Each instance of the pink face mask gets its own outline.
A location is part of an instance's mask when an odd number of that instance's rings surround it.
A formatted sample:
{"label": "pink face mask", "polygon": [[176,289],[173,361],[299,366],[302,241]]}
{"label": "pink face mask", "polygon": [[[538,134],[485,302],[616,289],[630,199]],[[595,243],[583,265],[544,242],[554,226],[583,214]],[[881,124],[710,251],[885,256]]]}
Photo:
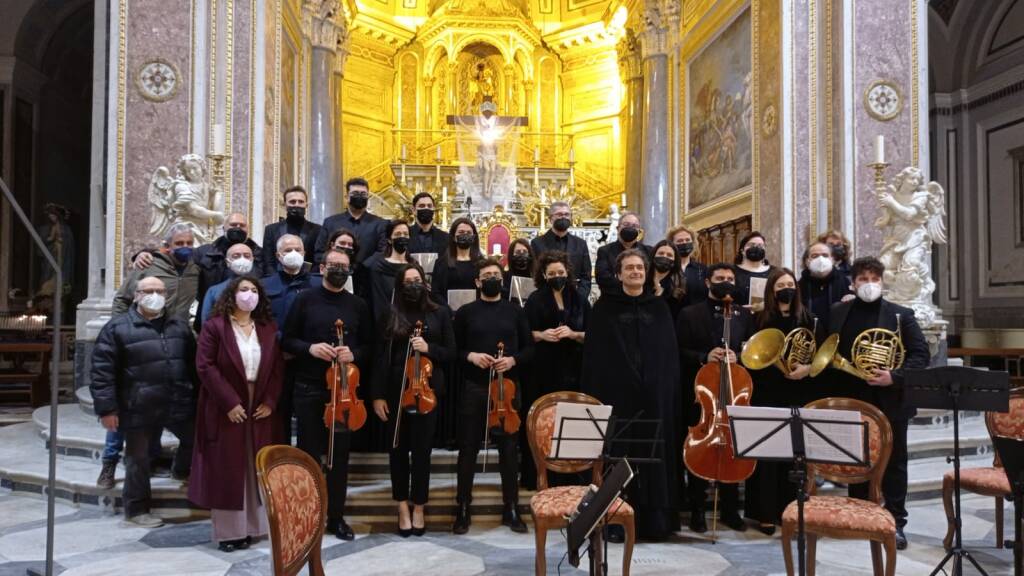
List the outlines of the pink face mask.
{"label": "pink face mask", "polygon": [[242,311],[250,312],[255,309],[259,301],[259,294],[255,291],[238,291],[235,296],[236,304]]}

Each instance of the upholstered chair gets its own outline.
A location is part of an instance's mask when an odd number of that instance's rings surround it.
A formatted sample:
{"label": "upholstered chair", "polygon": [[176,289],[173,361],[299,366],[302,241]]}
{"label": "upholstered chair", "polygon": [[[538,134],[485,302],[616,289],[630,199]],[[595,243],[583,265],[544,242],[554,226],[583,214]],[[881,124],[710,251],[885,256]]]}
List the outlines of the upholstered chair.
{"label": "upholstered chair", "polygon": [[268,516],[273,569],[274,576],[292,576],[299,573],[308,563],[310,576],[323,576],[324,572],[321,559],[321,543],[324,531],[327,506],[327,494],[325,481],[320,465],[304,452],[294,447],[283,445],[271,445],[261,449],[257,455],[256,466],[261,495]]}

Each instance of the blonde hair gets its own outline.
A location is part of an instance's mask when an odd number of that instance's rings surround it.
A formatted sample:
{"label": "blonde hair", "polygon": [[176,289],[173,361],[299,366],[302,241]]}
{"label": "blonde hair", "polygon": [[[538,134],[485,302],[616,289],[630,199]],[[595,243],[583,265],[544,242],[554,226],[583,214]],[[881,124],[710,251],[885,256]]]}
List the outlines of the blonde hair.
{"label": "blonde hair", "polygon": [[670,243],[674,244],[673,237],[682,231],[690,234],[693,244],[693,250],[690,255],[695,254],[699,251],[698,235],[690,228],[684,225],[678,225],[668,230],[665,239]]}

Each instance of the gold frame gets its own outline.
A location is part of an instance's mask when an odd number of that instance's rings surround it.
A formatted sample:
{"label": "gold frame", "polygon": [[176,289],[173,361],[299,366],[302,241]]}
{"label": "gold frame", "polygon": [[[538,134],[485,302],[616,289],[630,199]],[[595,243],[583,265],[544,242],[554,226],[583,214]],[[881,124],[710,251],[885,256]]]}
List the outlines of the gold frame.
{"label": "gold frame", "polygon": [[481,250],[485,256],[491,256],[489,251],[490,247],[487,243],[488,238],[491,230],[497,226],[501,225],[508,229],[510,243],[518,237],[518,227],[513,216],[505,211],[503,206],[499,205],[494,207],[491,213],[482,219],[479,224],[478,229],[479,236],[478,241]]}

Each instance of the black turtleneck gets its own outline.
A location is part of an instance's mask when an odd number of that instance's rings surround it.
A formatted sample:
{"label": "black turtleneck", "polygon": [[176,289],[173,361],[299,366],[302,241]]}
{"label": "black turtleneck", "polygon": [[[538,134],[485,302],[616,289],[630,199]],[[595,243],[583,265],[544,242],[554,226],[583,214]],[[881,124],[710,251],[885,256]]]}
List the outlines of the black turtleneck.
{"label": "black turtleneck", "polygon": [[488,301],[479,299],[460,308],[455,314],[454,328],[459,360],[463,361],[463,375],[466,380],[481,385],[486,385],[489,371],[481,369],[467,361],[467,355],[472,352],[497,355],[497,343],[504,342],[504,355],[515,357],[516,367],[506,375],[511,378],[517,378],[516,372],[531,360],[533,352],[532,337],[526,315],[521,307],[506,300]]}
{"label": "black turtleneck", "polygon": [[312,356],[309,352],[310,346],[317,343],[337,344],[335,321],[339,319],[344,322],[344,344],[353,351],[355,365],[368,370],[374,337],[374,328],[368,307],[363,300],[346,291],[333,292],[321,286],[316,288],[303,291],[297,295],[285,322],[282,341],[282,348],[296,357],[288,364],[299,380],[324,380],[326,371],[330,363]]}
{"label": "black turtleneck", "polygon": [[879,316],[882,300],[881,298],[873,302],[866,302],[858,298],[853,304],[840,333],[840,342],[838,350],[848,360],[853,360],[851,348],[856,337],[865,330],[879,326]]}

